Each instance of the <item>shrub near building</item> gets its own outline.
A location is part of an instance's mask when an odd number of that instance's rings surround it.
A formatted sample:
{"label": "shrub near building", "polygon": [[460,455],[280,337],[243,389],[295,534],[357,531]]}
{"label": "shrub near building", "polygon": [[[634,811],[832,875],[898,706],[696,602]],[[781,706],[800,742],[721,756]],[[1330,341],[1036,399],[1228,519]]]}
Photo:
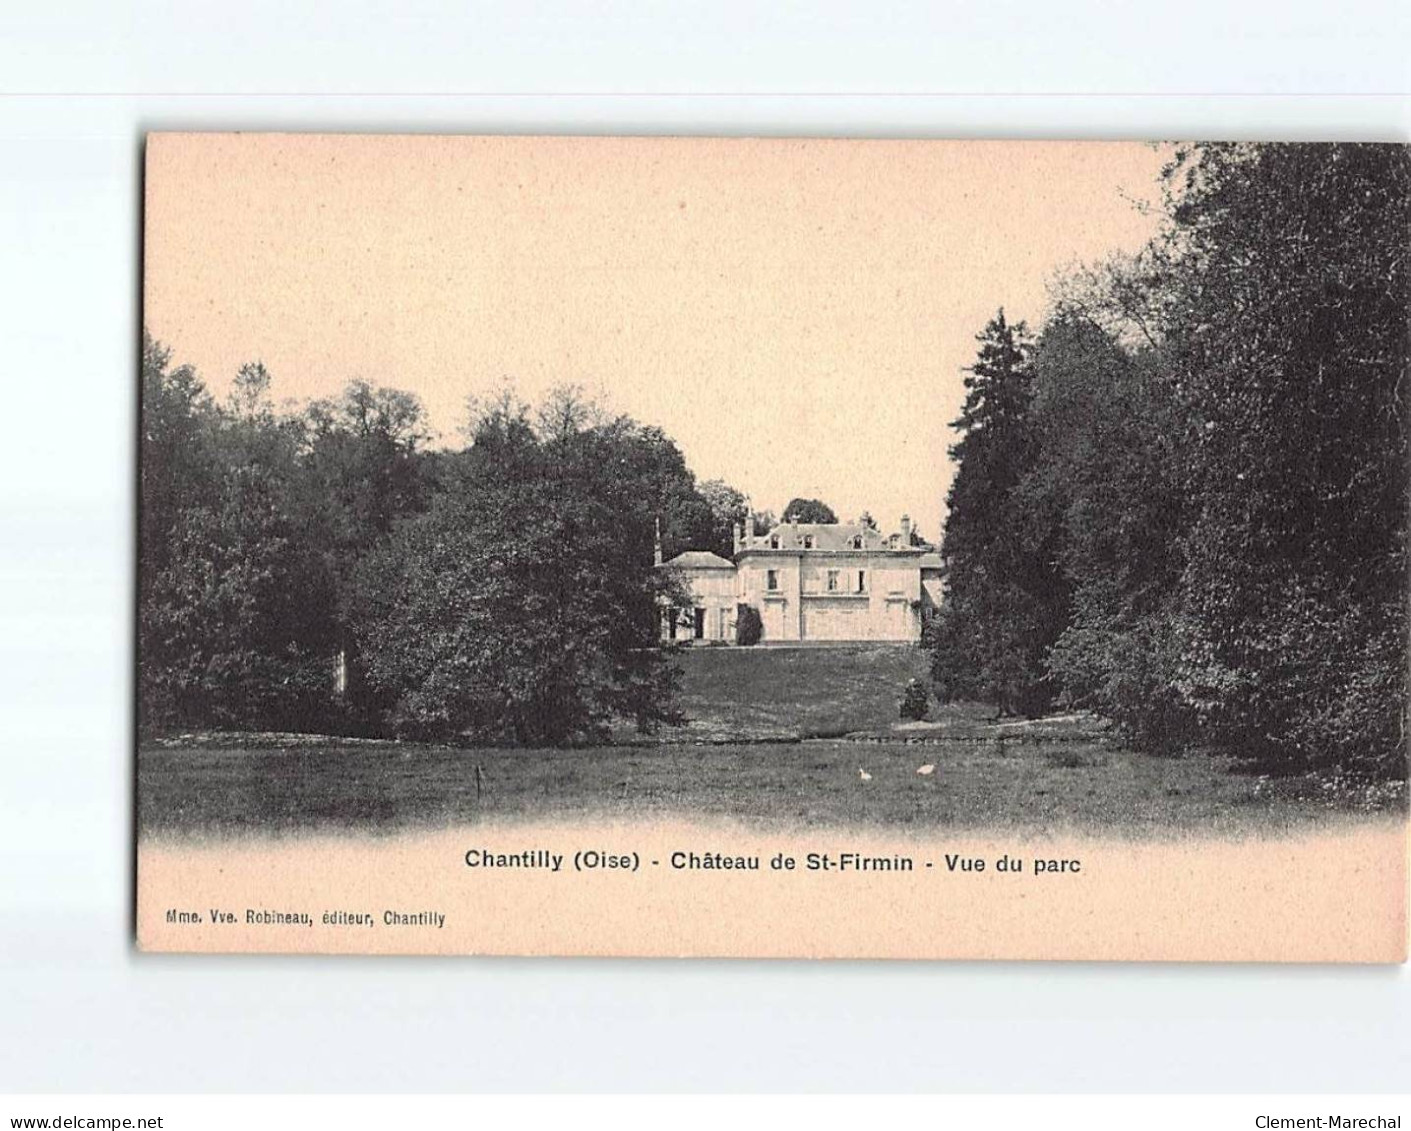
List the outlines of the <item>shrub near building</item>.
{"label": "shrub near building", "polygon": [[758,644],[762,636],[763,626],[759,612],[751,605],[742,603],[737,606],[736,625],[736,643],[743,646],[752,646]]}

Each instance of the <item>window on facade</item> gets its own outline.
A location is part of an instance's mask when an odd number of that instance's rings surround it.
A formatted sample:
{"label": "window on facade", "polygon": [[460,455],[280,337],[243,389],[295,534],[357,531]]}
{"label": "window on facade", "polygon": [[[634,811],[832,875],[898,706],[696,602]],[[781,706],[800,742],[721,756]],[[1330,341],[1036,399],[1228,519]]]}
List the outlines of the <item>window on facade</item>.
{"label": "window on facade", "polygon": [[827,570],[826,586],[828,591],[833,592],[838,590],[840,582],[840,570]]}
{"label": "window on facade", "polygon": [[857,570],[857,584],[856,593],[864,593],[866,590],[866,570]]}
{"label": "window on facade", "polygon": [[775,591],[779,588],[778,581],[778,570],[767,570],[766,579],[766,586],[768,591]]}

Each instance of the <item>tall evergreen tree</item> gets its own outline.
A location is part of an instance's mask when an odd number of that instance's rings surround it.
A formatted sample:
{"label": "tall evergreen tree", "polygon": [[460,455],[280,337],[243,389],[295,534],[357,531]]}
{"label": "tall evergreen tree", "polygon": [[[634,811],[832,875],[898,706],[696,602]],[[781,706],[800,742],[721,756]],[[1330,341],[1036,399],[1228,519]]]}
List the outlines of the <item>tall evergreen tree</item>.
{"label": "tall evergreen tree", "polygon": [[1032,399],[1032,345],[1024,323],[1010,324],[1001,309],[977,338],[980,350],[965,380],[967,395],[959,418],[951,424],[962,436],[949,452],[959,466],[947,497],[948,511],[942,548],[947,580],[944,606],[927,631],[935,683],[942,700],[972,699],[996,704],[1002,713],[1041,711],[1052,700],[1053,688],[1043,665],[1044,655],[1065,622],[1066,594],[1058,573],[1051,525],[1034,523],[1017,488],[1032,459],[1033,439],[1029,416]]}

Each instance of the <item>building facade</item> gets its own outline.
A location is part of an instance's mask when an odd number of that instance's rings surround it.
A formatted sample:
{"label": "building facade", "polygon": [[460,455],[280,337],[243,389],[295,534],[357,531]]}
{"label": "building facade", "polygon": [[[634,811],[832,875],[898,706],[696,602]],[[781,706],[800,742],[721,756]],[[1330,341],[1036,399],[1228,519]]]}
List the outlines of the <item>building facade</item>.
{"label": "building facade", "polygon": [[925,622],[939,606],[941,598],[941,562],[932,547],[913,545],[909,521],[903,517],[901,530],[888,536],[863,524],[784,523],[763,534],[756,534],[752,519],[735,531],[734,562],[704,551],[689,551],[658,565],[673,570],[691,596],[692,607],[667,611],[663,625],[664,640],[734,643],[738,606],[749,605],[759,613],[763,628],[761,644],[918,642]]}
{"label": "building facade", "polygon": [[663,639],[686,641],[695,640],[730,643],[735,640],[737,606],[740,601],[735,564],[713,553],[705,551],[687,551],[661,566],[675,571],[691,596],[692,605],[687,608],[666,610],[663,631]]}

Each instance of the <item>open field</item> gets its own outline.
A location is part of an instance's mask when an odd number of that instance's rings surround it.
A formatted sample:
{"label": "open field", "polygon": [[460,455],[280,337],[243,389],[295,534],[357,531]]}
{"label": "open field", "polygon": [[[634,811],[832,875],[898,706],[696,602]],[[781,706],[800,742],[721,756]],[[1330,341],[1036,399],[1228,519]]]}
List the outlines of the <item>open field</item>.
{"label": "open field", "polygon": [[193,736],[145,746],[138,756],[141,831],[147,835],[358,830],[384,833],[495,821],[588,817],[625,820],[672,815],[809,826],[1021,829],[1034,832],[1097,831],[1137,837],[1181,831],[1232,835],[1289,830],[1338,812],[1384,807],[1389,799],[1330,790],[1315,778],[1258,778],[1213,757],[1155,758],[1125,749],[1092,720],[1073,715],[1040,723],[991,723],[981,708],[933,711],[933,721],[910,725],[897,719],[897,702],[905,680],[924,671],[924,657],[916,649],[875,647],[848,649],[700,649],[683,657],[683,701],[692,723],[649,744],[550,750],[458,748],[292,736]]}
{"label": "open field", "polygon": [[[818,740],[799,743],[531,750],[374,745],[291,748],[145,748],[139,754],[141,828],[146,835],[357,830],[384,833],[491,822],[582,817],[617,820],[686,815],[782,825],[1013,829],[1042,833],[1081,830],[1139,837],[1184,831],[1216,835],[1289,831],[1352,806],[1320,795],[1315,782],[1274,782],[1234,772],[1211,758],[1154,759],[1102,743],[941,742],[933,745],[876,744]],[[931,775],[916,774],[923,763],[936,766]]]}

